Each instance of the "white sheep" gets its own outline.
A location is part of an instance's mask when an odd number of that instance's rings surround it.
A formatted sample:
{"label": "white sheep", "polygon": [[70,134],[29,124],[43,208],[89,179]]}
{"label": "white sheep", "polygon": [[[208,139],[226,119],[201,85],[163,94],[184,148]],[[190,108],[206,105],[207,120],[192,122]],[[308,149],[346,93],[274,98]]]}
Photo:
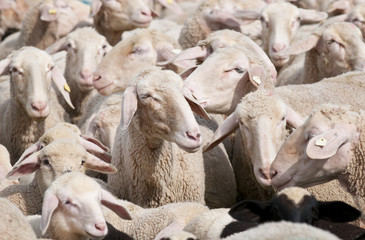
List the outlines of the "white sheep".
{"label": "white sheep", "polygon": [[146,1],[140,0],[112,0],[108,1],[104,0],[96,0],[92,2],[92,14],[94,22],[94,26],[99,33],[105,36],[109,43],[113,46],[119,42],[121,38],[121,34],[125,31],[131,30],[137,28],[144,28],[148,27],[154,15],[154,12],[150,8]]}
{"label": "white sheep", "polygon": [[272,240],[274,239],[281,240],[310,239],[311,240],[341,240],[333,234],[304,223],[295,223],[283,221],[281,222],[265,223],[255,228],[224,238],[224,240],[242,240],[240,239],[255,240],[259,239],[262,240]]}
{"label": "white sheep", "polygon": [[182,93],[182,79],[176,74],[168,70],[164,71],[155,67],[151,67],[141,73],[135,80],[136,84],[126,89],[124,93],[122,107],[122,118],[116,134],[112,155],[112,163],[120,170],[115,174],[108,176],[108,184],[117,196],[134,202],[142,206],[156,207],[170,202],[187,201],[207,202],[210,207],[228,206],[235,202],[236,191],[234,178],[231,166],[223,146],[216,152],[203,156],[200,147],[203,142],[202,137],[210,137],[212,129],[208,122],[202,122],[199,127]]}
{"label": "white sheep", "polygon": [[279,73],[278,77],[277,86],[293,84],[313,83],[321,80],[327,77],[332,77],[350,71],[361,71],[365,70],[365,45],[361,32],[354,24],[346,22],[329,22],[321,25],[316,29],[309,36],[278,53],[284,56],[294,56],[301,59],[294,59],[292,63],[282,68]]}
{"label": "white sheep", "polygon": [[0,44],[0,59],[3,59],[7,56],[14,50],[18,49],[24,46],[34,46],[41,49],[45,49],[56,41],[69,33],[80,21],[85,19],[85,11],[78,11],[79,8],[88,8],[88,6],[78,1],[74,0],[65,1],[59,0],[43,0],[29,10],[23,20],[20,32],[15,33],[11,35],[4,41]]}
{"label": "white sheep", "polygon": [[[65,112],[58,101],[54,87],[56,87],[71,107],[72,105],[69,95],[69,88],[62,74],[55,65],[50,55],[44,51],[34,47],[23,47],[12,54],[7,58],[0,62],[0,73],[10,72],[10,93],[11,97],[0,105],[1,112],[0,137],[0,143],[4,145],[9,151],[11,158],[11,163],[14,164],[19,158],[25,149],[38,140],[45,130],[60,122],[65,121]],[[52,86],[52,80],[56,86]]]}
{"label": "white sheep", "polygon": [[[99,231],[100,235],[108,232],[104,239],[118,239],[117,236],[130,236],[126,239],[153,239],[159,231],[169,225],[171,222],[181,224],[180,229],[194,217],[200,213],[209,209],[202,204],[189,202],[168,204],[158,208],[144,209],[130,202],[116,199],[108,192],[102,189],[95,180],[80,173],[67,173],[57,178],[47,190],[45,194],[42,213],[42,217],[38,216],[29,216],[28,218],[36,232],[38,237],[42,236],[39,227],[42,221],[42,230],[48,229],[46,236],[50,237],[50,234],[65,238],[65,234],[69,234],[68,240],[72,234],[78,233],[84,235],[84,231],[87,221],[91,219],[84,215],[98,215],[100,220],[105,218],[108,225],[108,231],[105,227],[103,233]],[[74,205],[78,205],[77,216],[70,212]],[[52,207],[56,209],[49,215],[53,201],[60,203]],[[102,208],[104,217],[99,215],[100,213],[101,205],[106,206]],[[47,220],[51,223],[47,226]],[[94,227],[89,225],[89,229]]]}
{"label": "white sheep", "polygon": [[362,220],[364,223],[365,201],[363,193],[364,172],[363,168],[364,152],[363,146],[364,136],[362,131],[365,114],[362,109],[354,111],[353,107],[344,107],[340,105],[324,104],[313,109],[306,121],[289,136],[282,146],[271,166],[272,185],[278,189],[290,186],[311,186],[337,178],[346,189],[355,199],[362,213]]}
{"label": "white sheep", "polygon": [[27,215],[39,214],[41,210],[42,197],[47,188],[53,181],[57,177],[67,172],[78,171],[84,173],[86,169],[90,169],[108,173],[115,172],[115,168],[89,153],[80,145],[76,141],[64,140],[56,140],[41,149],[41,150],[26,157],[20,162],[15,165],[12,170],[8,173],[7,177],[12,178],[18,178],[35,172],[35,176],[31,183],[24,185],[14,185],[6,188],[0,192],[0,196],[6,198],[18,206],[23,213]]}
{"label": "white sheep", "polygon": [[71,123],[77,124],[88,101],[95,93],[93,85],[93,78],[94,72],[104,56],[105,56],[110,47],[105,38],[99,34],[92,28],[88,27],[79,28],[69,34],[64,38],[60,40],[45,50],[51,54],[59,51],[66,50],[67,52],[64,76],[71,89],[70,95],[71,101],[75,108],[73,109],[65,102],[61,103],[69,115]]}
{"label": "white sheep", "polygon": [[227,1],[217,0],[206,0],[201,2],[194,12],[187,18],[181,31],[179,39],[179,42],[183,49],[195,47],[198,42],[205,39],[211,32],[223,29],[231,29],[240,32],[241,30],[241,22],[238,15],[243,10],[254,10],[259,11],[266,4],[262,1],[243,1],[231,0]]}
{"label": "white sheep", "polygon": [[[256,19],[260,19],[262,24],[262,36],[263,48],[270,58],[276,67],[280,67],[289,61],[289,57],[278,55],[279,52],[290,46],[297,32],[304,32],[299,27],[302,22],[313,22],[311,23],[319,22],[327,18],[327,13],[318,11],[299,8],[287,2],[280,1],[269,4],[253,17],[247,16]],[[284,12],[287,14],[282,14]]]}
{"label": "white sheep", "polygon": [[31,226],[28,222],[26,218],[20,210],[12,203],[4,198],[0,198],[0,206],[1,220],[0,229],[1,239],[6,240],[35,240],[37,239],[36,235]]}
{"label": "white sheep", "polygon": [[[212,139],[211,144],[218,143],[237,128],[240,127],[240,131],[242,135],[242,142],[238,143],[244,151],[241,157],[234,160],[233,165],[236,169],[253,169],[254,176],[259,183],[264,186],[270,186],[269,168],[286,137],[287,133],[286,128],[295,128],[299,126],[303,123],[303,117],[307,116],[313,107],[324,102],[336,104],[351,104],[354,108],[359,109],[363,108],[365,100],[362,93],[365,89],[363,82],[364,74],[360,72],[351,72],[336,77],[325,79],[314,84],[292,85],[277,87],[272,92],[260,90],[249,94],[242,98],[241,102],[237,107],[235,112],[223,122],[217,130],[214,139]],[[334,200],[344,198],[346,202],[351,203],[351,196],[344,194],[344,190],[334,182],[329,186],[315,193],[315,187],[310,191],[319,199]],[[240,171],[241,180],[238,183],[242,182],[243,186],[238,188],[239,192],[249,194],[257,192],[260,187],[256,184],[252,183],[252,179],[244,177],[241,170]],[[335,194],[336,191],[341,194]],[[242,168],[242,164],[246,167]],[[335,191],[330,189],[338,189]],[[220,94],[216,92],[213,94]]]}
{"label": "white sheep", "polygon": [[180,49],[180,48],[177,42],[163,33],[155,30],[147,29],[138,29],[133,31],[115,46],[111,49],[101,62],[95,72],[94,79],[94,86],[101,95],[109,95],[114,92],[120,92],[124,91],[130,81],[141,71],[145,68],[154,65],[159,61],[163,61],[168,59],[175,55],[176,49]]}

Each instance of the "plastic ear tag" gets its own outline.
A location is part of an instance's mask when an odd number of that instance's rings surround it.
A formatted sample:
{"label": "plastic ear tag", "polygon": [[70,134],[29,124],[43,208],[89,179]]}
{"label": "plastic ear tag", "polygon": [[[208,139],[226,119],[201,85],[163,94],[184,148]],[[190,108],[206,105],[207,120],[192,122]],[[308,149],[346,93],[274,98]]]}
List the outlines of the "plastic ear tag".
{"label": "plastic ear tag", "polygon": [[71,91],[69,85],[68,84],[64,84],[64,89],[68,92],[70,92]]}
{"label": "plastic ear tag", "polygon": [[57,13],[57,9],[50,9],[49,8],[48,13],[53,15]]}
{"label": "plastic ear tag", "polygon": [[167,0],[168,5],[169,4],[173,4],[173,0]]}
{"label": "plastic ear tag", "polygon": [[259,76],[253,76],[252,80],[258,84],[259,86],[261,84],[261,80]]}
{"label": "plastic ear tag", "polygon": [[318,146],[322,146],[322,147],[326,145],[327,144],[327,140],[324,138],[320,138],[316,140],[315,145]]}

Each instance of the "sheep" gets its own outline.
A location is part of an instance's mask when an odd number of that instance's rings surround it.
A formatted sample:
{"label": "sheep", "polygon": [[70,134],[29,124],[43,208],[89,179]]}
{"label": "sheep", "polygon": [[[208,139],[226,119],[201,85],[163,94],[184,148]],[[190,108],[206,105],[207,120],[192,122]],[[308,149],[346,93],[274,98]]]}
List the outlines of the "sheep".
{"label": "sheep", "polygon": [[114,93],[109,96],[105,97],[93,98],[87,105],[85,110],[85,114],[82,115],[79,126],[82,132],[87,136],[94,137],[110,149],[110,152],[112,152],[112,148],[114,144],[115,134],[120,122],[122,112],[121,106],[123,93]]}
{"label": "sheep", "polygon": [[3,39],[13,32],[20,30],[23,18],[27,11],[28,11],[30,3],[25,0],[18,0],[16,1],[5,1],[5,5],[2,5],[0,11],[0,35],[2,39]]}
{"label": "sheep", "polygon": [[[354,24],[346,22],[329,22],[318,27],[311,35],[299,42],[287,48],[280,53],[285,56],[290,55],[297,55],[301,60],[283,67],[279,73],[278,78],[277,86],[293,84],[311,83],[319,81],[325,78],[336,76],[345,72],[357,70],[361,71],[365,70],[365,45],[361,32]],[[304,56],[299,54],[304,53]]]}
{"label": "sheep", "polygon": [[151,21],[153,16],[155,16],[153,12],[145,1],[141,0],[113,0],[109,1],[101,0],[96,0],[92,2],[92,13],[95,29],[101,34],[105,36],[110,45],[114,46],[119,42],[121,38],[121,34],[125,31],[131,30],[137,28],[144,28],[148,27]]}
{"label": "sheep", "polygon": [[304,223],[294,223],[283,221],[281,222],[275,222],[265,223],[255,228],[250,229],[250,230],[233,235],[223,239],[228,240],[239,240],[241,239],[254,240],[258,239],[263,240],[275,239],[286,240],[302,239],[321,240],[339,240],[341,239],[332,234],[327,231],[322,230]]}
{"label": "sheep", "polygon": [[122,106],[122,118],[116,134],[112,155],[112,163],[119,171],[115,174],[108,176],[108,184],[116,196],[132,201],[141,206],[156,207],[170,202],[183,201],[194,201],[205,203],[210,207],[229,206],[235,202],[236,192],[233,173],[226,151],[222,147],[216,152],[203,156],[200,147],[203,143],[202,136],[209,137],[211,133],[209,122],[204,122],[199,126],[182,94],[182,79],[175,73],[169,70],[163,71],[153,66],[140,73],[134,80],[136,84],[129,87],[124,91]]}
{"label": "sheep", "polygon": [[71,123],[77,124],[87,103],[96,93],[93,86],[93,75],[98,65],[106,54],[110,47],[105,38],[99,34],[91,27],[85,27],[77,29],[69,34],[64,38],[60,40],[46,50],[48,52],[52,54],[59,51],[67,50],[67,56],[64,75],[66,80],[69,85],[71,90],[70,95],[71,100],[75,108],[73,109],[65,102],[61,103],[70,117]]}
{"label": "sheep", "polygon": [[[290,3],[282,1],[280,1],[269,4],[254,16],[249,15],[248,17],[255,19],[260,19],[262,24],[262,36],[263,48],[277,68],[279,68],[289,61],[289,57],[280,55],[277,53],[290,46],[291,42],[300,37],[295,37],[296,32],[303,32],[303,30],[299,29],[301,22],[309,22],[314,23],[319,22],[327,18],[327,13],[298,8]],[[286,15],[281,13],[286,12]],[[306,31],[308,31],[306,26]]]}
{"label": "sheep", "polygon": [[12,167],[10,163],[10,157],[9,153],[6,148],[2,145],[0,145],[0,190],[12,185],[18,184],[20,182],[17,180],[10,180],[6,179],[6,177],[7,173],[11,171]]}
{"label": "sheep", "polygon": [[228,1],[214,0],[206,0],[201,2],[194,12],[187,18],[181,31],[179,39],[179,42],[183,49],[195,47],[198,42],[205,39],[213,31],[224,29],[231,29],[240,32],[241,30],[241,21],[239,20],[239,16],[234,16],[239,14],[241,10],[259,10],[266,5],[263,1],[245,1],[245,2],[233,0]]}
{"label": "sheep", "polygon": [[205,150],[208,150],[218,143],[237,128],[239,127],[242,135],[242,143],[245,147],[248,158],[241,161],[249,160],[253,168],[254,174],[258,182],[264,186],[269,186],[271,181],[269,174],[270,166],[286,137],[286,128],[290,127],[297,128],[304,122],[303,118],[309,114],[312,108],[324,102],[336,104],[349,104],[356,109],[364,108],[365,99],[362,93],[365,89],[363,82],[364,74],[361,72],[350,72],[336,77],[328,78],[313,84],[292,85],[277,87],[272,92],[259,90],[244,96],[234,112],[222,123],[216,131],[216,134]]}
{"label": "sheep", "polygon": [[37,238],[35,233],[25,217],[19,209],[13,204],[9,201],[3,198],[0,198],[0,206],[1,220],[0,229],[1,239],[6,240],[36,240]]}
{"label": "sheep", "polygon": [[[239,202],[230,209],[225,208],[208,210],[202,213],[197,216],[186,225],[183,230],[194,234],[198,238],[202,240],[225,239],[238,233],[257,226],[259,224],[272,221],[288,221],[300,223],[305,223],[315,225],[320,219],[324,219],[328,222],[334,222],[343,223],[357,219],[361,214],[359,210],[345,203],[336,201],[332,202],[322,202],[318,201],[305,189],[295,187],[285,189],[276,194],[271,201],[259,201],[247,200]],[[334,230],[334,234],[339,234],[341,238],[350,236],[348,234],[356,235],[364,231],[363,229],[350,227],[344,232]],[[354,229],[358,232],[350,232]],[[323,230],[328,230],[326,226]]]}
{"label": "sheep", "polygon": [[[270,71],[270,75],[275,83],[276,80],[277,72],[275,67],[264,51],[254,42],[246,36],[238,32],[231,30],[225,29],[216,31],[210,34],[206,39],[199,41],[196,47],[186,49],[172,58],[165,62],[158,62],[158,65],[163,66],[170,63],[179,64],[181,65],[182,61],[185,65],[190,63],[186,61],[196,60],[197,64],[200,63],[201,59],[205,60],[213,52],[219,48],[235,45],[239,45],[244,47],[253,51],[257,58],[262,61],[262,64]],[[194,63],[192,66],[195,67]]]}
{"label": "sheep", "polygon": [[51,56],[44,51],[33,47],[23,47],[15,52],[10,56],[0,62],[0,73],[10,71],[10,93],[11,97],[0,105],[1,112],[0,137],[0,143],[4,145],[9,151],[11,158],[11,163],[14,164],[19,158],[23,151],[33,143],[37,141],[44,131],[59,122],[66,121],[65,112],[59,103],[54,89],[51,83],[52,79],[58,90],[70,106],[73,106],[70,100],[69,92],[69,88],[59,69],[55,66]]}
{"label": "sheep", "polygon": [[177,42],[158,31],[149,29],[139,29],[132,32],[129,36],[125,38],[112,48],[100,63],[94,75],[94,86],[101,95],[109,95],[114,92],[123,92],[127,86],[130,80],[146,67],[154,65],[159,61],[167,60],[167,59],[176,54],[173,52],[180,48]]}
{"label": "sheep", "polygon": [[363,195],[363,181],[362,177],[363,171],[362,164],[364,151],[362,146],[363,136],[361,130],[363,127],[364,112],[360,109],[354,110],[352,106],[344,107],[340,105],[325,104],[313,109],[306,121],[289,136],[282,146],[271,166],[270,174],[272,179],[273,188],[280,189],[291,186],[311,186],[334,179],[338,179],[345,188],[355,199],[358,206],[362,213],[362,221],[364,221],[365,201]]}
{"label": "sheep", "polygon": [[293,4],[301,8],[308,9],[314,9],[319,11],[323,11],[327,12],[331,16],[335,15],[342,14],[349,12],[354,7],[355,1],[349,0],[319,0],[321,1],[315,0],[316,1],[308,0],[286,0]]}
{"label": "sheep", "polygon": [[76,240],[80,240],[94,238],[100,239],[107,235],[108,230],[101,206],[105,206],[116,212],[119,217],[130,220],[131,218],[127,210],[122,207],[110,193],[100,187],[97,182],[81,173],[74,172],[65,174],[56,178],[46,191],[44,195],[41,217],[34,216],[29,219],[38,237],[41,237],[38,229],[40,228],[42,237],[51,238],[57,240],[65,239]]}
{"label": "sheep", "polygon": [[357,26],[361,31],[363,36],[365,35],[365,30],[364,19],[365,15],[364,13],[365,7],[365,3],[364,3],[357,5],[351,9],[351,11],[346,15],[345,16],[345,21],[351,22]]}
{"label": "sheep", "polygon": [[0,44],[0,59],[3,59],[8,56],[11,52],[24,46],[34,46],[41,49],[44,49],[48,47],[56,41],[69,33],[81,20],[85,18],[77,8],[89,8],[86,5],[74,0],[67,1],[67,2],[59,0],[43,0],[29,10],[24,18],[20,32],[15,33],[11,35],[4,41]]}
{"label": "sheep", "polygon": [[31,183],[24,185],[15,185],[7,187],[0,192],[0,196],[6,198],[18,206],[21,211],[26,215],[30,215],[39,214],[41,210],[42,197],[47,188],[53,181],[57,177],[65,173],[73,171],[83,172],[87,169],[109,173],[117,171],[114,167],[98,158],[90,154],[80,145],[76,141],[64,140],[56,140],[41,149],[41,150],[24,158],[21,162],[17,163],[7,175],[8,178],[18,178],[35,172],[35,176]]}
{"label": "sheep", "polygon": [[[45,193],[42,212],[42,217],[38,216],[29,216],[28,218],[36,232],[39,238],[41,234],[39,227],[42,221],[42,230],[48,229],[46,236],[52,233],[59,236],[67,233],[71,234],[77,232],[82,233],[80,224],[85,224],[85,214],[100,213],[99,209],[101,204],[105,206],[101,209],[103,213],[104,218],[107,222],[108,227],[113,229],[106,234],[104,239],[117,239],[116,235],[130,236],[128,239],[153,239],[157,233],[171,222],[180,223],[182,227],[195,216],[200,213],[209,209],[201,204],[188,202],[168,204],[158,208],[145,209],[128,201],[117,199],[107,191],[101,188],[95,180],[89,177],[79,173],[74,172],[65,174],[57,178],[50,186]],[[75,223],[69,220],[76,218],[69,211],[69,207],[66,203],[67,199],[72,204],[79,206],[78,215],[82,218],[77,220],[76,227],[67,227],[67,223]],[[53,197],[56,196],[61,201],[55,206],[56,210],[48,216],[51,209],[47,208],[51,206],[52,201],[58,201]],[[61,221],[59,220],[67,216],[68,221]],[[47,228],[47,222],[50,218],[50,223]],[[57,210],[57,205],[61,209]],[[104,232],[108,230],[105,227]],[[100,197],[102,200],[100,205]],[[69,237],[66,239],[74,239]],[[60,211],[63,208],[64,212]],[[77,189],[77,192],[73,191]]]}

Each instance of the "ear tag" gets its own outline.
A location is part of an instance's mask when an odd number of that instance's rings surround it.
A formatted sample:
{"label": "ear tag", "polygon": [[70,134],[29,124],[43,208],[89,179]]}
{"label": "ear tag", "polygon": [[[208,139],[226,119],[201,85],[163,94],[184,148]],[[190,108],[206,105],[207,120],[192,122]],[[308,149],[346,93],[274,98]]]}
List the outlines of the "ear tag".
{"label": "ear tag", "polygon": [[64,84],[64,89],[68,92],[70,92],[71,91],[69,85],[68,84]]}
{"label": "ear tag", "polygon": [[49,8],[48,13],[53,15],[57,13],[57,9],[50,9]]}
{"label": "ear tag", "polygon": [[173,4],[173,0],[167,0],[168,5],[169,4]]}
{"label": "ear tag", "polygon": [[320,138],[316,140],[315,145],[318,146],[322,146],[322,147],[326,145],[327,144],[327,140],[324,138]]}
{"label": "ear tag", "polygon": [[261,80],[259,76],[253,76],[253,78],[252,78],[254,82],[256,82],[259,86],[261,84]]}

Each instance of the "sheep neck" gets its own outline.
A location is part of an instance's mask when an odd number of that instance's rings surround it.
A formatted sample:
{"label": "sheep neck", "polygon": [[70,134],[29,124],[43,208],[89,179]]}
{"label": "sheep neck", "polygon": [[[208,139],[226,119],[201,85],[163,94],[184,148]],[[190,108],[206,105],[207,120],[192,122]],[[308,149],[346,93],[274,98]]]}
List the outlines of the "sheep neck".
{"label": "sheep neck", "polygon": [[309,51],[305,54],[304,70],[303,68],[302,73],[299,83],[312,83],[317,82],[323,78],[325,77],[318,67],[317,63],[318,61],[318,52],[315,50],[317,49],[313,49]]}
{"label": "sheep neck", "polygon": [[360,116],[360,120],[358,120],[361,124],[358,125],[360,130],[359,141],[358,145],[353,146],[352,154],[352,158],[345,171],[344,174],[345,181],[349,192],[353,195],[357,202],[364,216],[365,210],[365,180],[364,176],[365,172],[365,144],[364,146],[365,139],[365,135],[364,131],[361,131],[365,125],[364,121],[361,120],[365,118],[365,114],[363,112]]}
{"label": "sheep neck", "polygon": [[31,119],[27,114],[23,108],[18,104],[14,98],[11,98],[9,105],[10,112],[10,116],[9,120],[12,119],[8,123],[9,128],[8,129],[10,137],[11,150],[9,151],[12,153],[11,158],[12,165],[17,161],[26,148],[37,141],[43,134],[45,130],[45,122],[43,121],[38,122]]}

